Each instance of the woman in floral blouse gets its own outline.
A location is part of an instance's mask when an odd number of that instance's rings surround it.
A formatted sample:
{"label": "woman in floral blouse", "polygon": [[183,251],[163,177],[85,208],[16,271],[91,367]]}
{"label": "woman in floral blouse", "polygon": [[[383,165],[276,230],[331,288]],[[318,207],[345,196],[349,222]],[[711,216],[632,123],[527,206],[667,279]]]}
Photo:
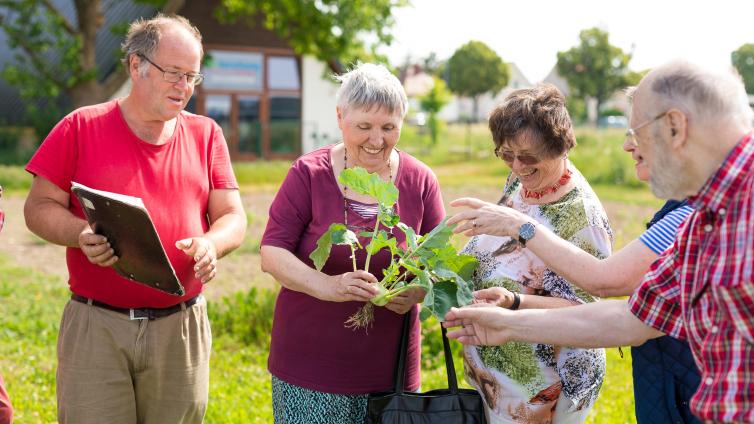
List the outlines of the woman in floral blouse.
{"label": "woman in floral blouse", "polygon": [[[539,227],[545,227],[598,258],[608,257],[611,249],[612,235],[605,211],[585,179],[568,159],[568,152],[576,143],[564,98],[554,86],[545,84],[512,92],[491,114],[489,122],[496,153],[511,170],[499,203],[518,210],[531,219],[520,228],[516,238],[485,235],[476,230],[487,217],[486,209],[496,206],[476,199],[465,199],[454,204],[473,207],[451,218],[450,223],[462,222],[455,231],[475,235],[465,248],[466,253],[475,255],[480,263],[474,277],[476,301],[496,304],[510,309],[529,308],[557,308],[598,300],[552,271],[535,255],[526,248],[526,241],[532,238]],[[468,381],[483,394],[490,423],[577,423],[585,420],[598,395],[605,373],[604,349],[579,349],[562,346],[511,342],[500,346],[467,346],[464,351],[465,371]]]}

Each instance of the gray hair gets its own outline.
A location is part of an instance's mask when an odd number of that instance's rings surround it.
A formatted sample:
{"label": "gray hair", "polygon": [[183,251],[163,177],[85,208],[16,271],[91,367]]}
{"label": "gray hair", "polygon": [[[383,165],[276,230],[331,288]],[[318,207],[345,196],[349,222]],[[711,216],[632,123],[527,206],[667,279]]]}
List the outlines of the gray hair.
{"label": "gray hair", "polygon": [[[122,59],[127,71],[131,57],[135,55],[151,58],[156,50],[165,28],[172,26],[176,26],[184,29],[194,36],[199,45],[200,51],[200,55],[203,56],[202,37],[198,29],[187,19],[181,16],[158,13],[156,16],[148,20],[141,17],[130,24],[125,40],[121,46],[121,49],[124,55]],[[146,61],[141,61],[139,68],[140,75],[144,76],[149,65]]]}
{"label": "gray hair", "polygon": [[391,114],[399,113],[402,119],[408,111],[408,100],[404,89],[399,80],[385,67],[379,64],[364,63],[344,74],[334,77],[341,85],[336,94],[337,105],[343,110],[348,110],[354,108],[368,110],[375,106],[379,108],[384,107]]}
{"label": "gray hair", "polygon": [[674,106],[703,122],[723,119],[729,122],[740,122],[751,128],[754,118],[754,112],[749,105],[747,94],[740,76],[732,70],[725,72],[713,71],[685,61],[675,61],[655,69],[656,75],[651,82],[651,90],[657,97],[656,106],[664,111]]}

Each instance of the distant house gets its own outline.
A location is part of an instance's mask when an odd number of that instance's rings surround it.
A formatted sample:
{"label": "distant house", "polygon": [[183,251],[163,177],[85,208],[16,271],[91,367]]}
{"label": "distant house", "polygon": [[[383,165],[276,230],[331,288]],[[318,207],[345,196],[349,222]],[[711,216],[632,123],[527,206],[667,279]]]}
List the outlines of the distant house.
{"label": "distant house", "polygon": [[[187,108],[187,110],[212,117],[222,126],[233,160],[292,158],[338,139],[339,133],[336,120],[334,95],[337,86],[324,75],[336,72],[326,64],[311,57],[296,55],[287,42],[259,25],[251,27],[242,23],[223,25],[216,20],[213,12],[220,0],[204,1],[184,1],[176,12],[186,17],[201,30],[206,55],[202,70],[207,78],[197,89]],[[103,81],[111,72],[124,72],[115,53],[123,39],[110,31],[112,25],[137,18],[155,16],[157,9],[128,1],[102,0],[106,23],[98,34],[97,42],[98,78]],[[16,89],[0,80],[0,113],[4,121],[0,124],[14,124],[22,121],[23,104]],[[56,7],[71,19],[75,14],[72,0],[52,0]],[[0,47],[0,67],[13,60],[9,48]],[[125,86],[113,90],[113,97],[125,95],[129,90],[127,81]],[[6,35],[0,31],[0,46],[7,46]]]}
{"label": "distant house", "polygon": [[[507,86],[494,96],[487,94],[480,96],[478,105],[479,109],[478,113],[480,119],[484,120],[496,105],[500,103],[512,90],[532,86],[531,82],[526,78],[515,63],[509,63],[510,77]],[[420,67],[412,66],[410,72],[406,72],[403,82],[404,87],[410,100],[413,111],[418,111],[418,98],[430,90],[433,84],[432,77],[422,71]],[[460,122],[470,118],[473,112],[473,104],[472,99],[453,95],[451,100],[439,114],[440,118],[448,122]]]}

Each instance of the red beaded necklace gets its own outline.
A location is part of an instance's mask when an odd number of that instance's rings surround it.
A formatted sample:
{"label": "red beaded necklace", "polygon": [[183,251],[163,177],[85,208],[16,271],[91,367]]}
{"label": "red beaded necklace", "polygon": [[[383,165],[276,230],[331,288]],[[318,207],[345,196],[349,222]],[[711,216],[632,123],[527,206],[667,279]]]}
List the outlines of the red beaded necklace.
{"label": "red beaded necklace", "polygon": [[539,199],[544,196],[551,193],[555,193],[558,189],[568,183],[571,178],[572,174],[571,170],[567,169],[565,172],[553,186],[537,191],[532,191],[522,188],[523,192],[523,197],[528,198]]}

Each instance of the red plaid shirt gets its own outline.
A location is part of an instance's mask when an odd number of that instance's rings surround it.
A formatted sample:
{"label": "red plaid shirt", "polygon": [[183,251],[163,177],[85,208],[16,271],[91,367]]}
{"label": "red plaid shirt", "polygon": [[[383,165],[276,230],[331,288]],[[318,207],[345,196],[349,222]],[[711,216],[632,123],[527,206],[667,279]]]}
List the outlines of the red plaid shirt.
{"label": "red plaid shirt", "polygon": [[673,337],[688,341],[702,375],[702,382],[691,400],[691,409],[700,418],[717,422],[754,422],[754,168],[754,140],[750,133],[735,147],[718,170],[689,202],[695,211],[679,229],[675,244],[653,264],[640,287],[628,301],[632,313],[645,323]]}

